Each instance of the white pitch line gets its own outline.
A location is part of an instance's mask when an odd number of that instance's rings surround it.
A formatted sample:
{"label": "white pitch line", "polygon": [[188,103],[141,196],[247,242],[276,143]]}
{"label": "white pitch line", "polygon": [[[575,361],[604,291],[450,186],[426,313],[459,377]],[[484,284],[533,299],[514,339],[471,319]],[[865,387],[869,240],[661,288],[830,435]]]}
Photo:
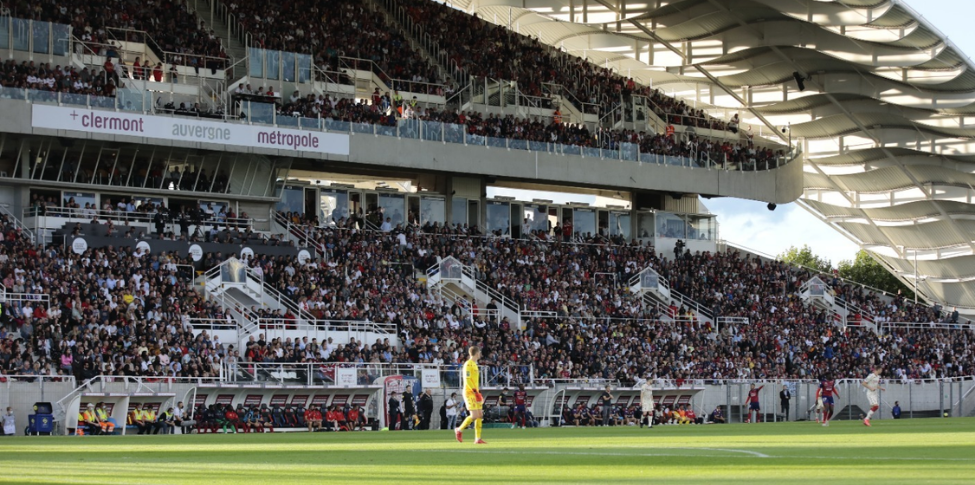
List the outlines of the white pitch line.
{"label": "white pitch line", "polygon": [[[730,455],[706,454],[696,454],[692,455],[677,453],[625,453],[603,452],[570,452],[548,451],[514,451],[482,449],[484,451],[476,450],[428,450],[432,452],[477,453],[504,454],[509,454],[564,455],[589,456],[609,456],[632,457],[699,457],[728,458]],[[748,454],[758,458],[776,458],[771,456],[757,452],[745,450],[714,448],[668,448],[675,449],[717,451]]]}
{"label": "white pitch line", "polygon": [[[841,460],[859,460],[870,461],[874,460],[897,461],[970,462],[975,463],[975,459],[952,458],[912,457],[866,457],[805,455],[785,456],[779,455],[775,456],[747,450],[720,448],[683,448],[667,447],[670,449],[716,451],[720,452],[745,454],[764,459],[804,459]],[[428,450],[432,452],[474,453],[495,454],[514,454],[521,455],[525,454],[548,455],[601,456],[638,457],[694,457],[729,458],[728,454],[695,454],[691,455],[684,453],[634,453],[600,452],[596,451],[590,452],[535,451],[531,450],[516,451],[483,449],[475,450],[461,449],[453,450]]]}

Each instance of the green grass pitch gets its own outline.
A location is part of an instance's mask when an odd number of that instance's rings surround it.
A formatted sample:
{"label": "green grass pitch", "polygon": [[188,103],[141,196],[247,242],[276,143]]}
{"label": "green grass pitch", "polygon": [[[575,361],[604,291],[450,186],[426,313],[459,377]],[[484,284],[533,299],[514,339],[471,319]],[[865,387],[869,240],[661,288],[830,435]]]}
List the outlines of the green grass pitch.
{"label": "green grass pitch", "polygon": [[96,437],[8,437],[0,440],[0,483],[200,484],[401,483],[689,483],[820,484],[975,483],[975,419],[922,419],[894,421],[878,419],[870,429],[857,422],[834,422],[828,429],[813,423],[687,426],[662,426],[649,430],[636,428],[484,429],[485,445],[473,445],[473,430],[465,433],[465,443],[457,443],[450,431],[386,432]]}

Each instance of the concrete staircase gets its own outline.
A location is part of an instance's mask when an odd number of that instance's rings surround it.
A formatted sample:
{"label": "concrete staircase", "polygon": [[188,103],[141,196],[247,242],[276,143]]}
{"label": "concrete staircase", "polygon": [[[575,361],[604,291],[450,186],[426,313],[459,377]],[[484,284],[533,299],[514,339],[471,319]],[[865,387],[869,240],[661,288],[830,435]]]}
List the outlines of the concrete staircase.
{"label": "concrete staircase", "polygon": [[247,48],[242,41],[232,34],[231,26],[227,24],[227,18],[217,13],[220,0],[191,0],[188,7],[195,12],[200,19],[204,20],[209,27],[213,29],[233,62],[230,76],[227,80],[229,85],[247,76],[247,64],[245,60],[247,56]]}

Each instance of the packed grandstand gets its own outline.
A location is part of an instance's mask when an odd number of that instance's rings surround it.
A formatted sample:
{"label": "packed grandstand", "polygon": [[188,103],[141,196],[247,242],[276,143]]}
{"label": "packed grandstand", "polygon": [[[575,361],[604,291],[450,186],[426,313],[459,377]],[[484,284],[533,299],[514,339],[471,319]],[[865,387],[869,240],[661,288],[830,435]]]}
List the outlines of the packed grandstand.
{"label": "packed grandstand", "polygon": [[[0,373],[18,382],[72,377],[79,384],[99,377],[247,379],[258,366],[274,364],[430,364],[455,370],[467,359],[465,348],[481,345],[483,374],[507,383],[546,386],[562,381],[611,382],[630,388],[645,380],[729,382],[762,379],[857,378],[882,362],[893,379],[906,381],[970,376],[975,362],[975,336],[957,311],[888,293],[727,246],[698,251],[683,247],[688,231],[664,238],[626,236],[601,224],[594,232],[580,231],[567,219],[519,234],[486,229],[481,221],[430,220],[412,212],[391,223],[380,204],[333,217],[320,208],[298,211],[282,203],[266,203],[285,232],[257,228],[252,216],[229,203],[200,220],[204,206],[167,207],[159,191],[239,197],[248,178],[219,164],[209,169],[166,161],[163,169],[125,172],[116,153],[113,169],[89,170],[69,160],[54,168],[16,165],[36,179],[73,185],[31,188],[22,214],[1,214],[0,276],[6,297],[0,315]],[[772,142],[745,132],[737,114],[720,117],[634,79],[472,15],[429,0],[395,0],[382,6],[349,0],[292,2],[287,6],[244,0],[218,3],[239,25],[251,48],[307,55],[317,71],[306,75],[344,86],[331,93],[290,84],[238,79],[234,88],[181,98],[168,92],[188,76],[231,78],[234,71],[228,40],[181,1],[59,3],[3,2],[4,17],[68,26],[72,53],[99,59],[80,66],[11,58],[0,64],[0,98],[45,103],[260,123],[245,106],[267,101],[277,118],[325,121],[411,129],[408,121],[427,123],[466,139],[500,139],[612,150],[633,144],[640,153],[694,159],[696,168],[724,165],[752,171],[777,170],[795,151],[791,139]],[[245,307],[205,291],[207,276],[230,260],[241,261],[282,304],[277,308]],[[307,418],[238,407],[239,423],[220,418],[222,404],[207,402],[195,407],[204,429],[245,424],[248,429],[305,426]],[[465,100],[478,82],[512,82],[536,111],[504,111]],[[446,260],[459,262],[493,297],[480,301],[426,284]],[[327,336],[337,325],[383,323],[391,332],[377,340],[272,336],[275,329],[313,328]],[[434,44],[451,47],[441,64],[393,20],[389,7],[402,10]],[[686,305],[635,291],[631,281],[648,270],[685,298]],[[809,299],[808,286],[814,279],[857,311],[838,323],[835,311]],[[157,241],[222,245],[230,251],[148,250]],[[100,200],[74,201],[79,171],[90,177]],[[141,83],[150,101],[134,106],[115,102]],[[384,85],[357,91],[358,70],[370,71]],[[303,173],[301,180],[267,174],[270,185],[326,179],[325,175]],[[213,329],[247,326],[239,340],[220,340]],[[141,42],[159,56],[132,59],[124,49]],[[114,194],[122,188],[157,191],[139,199]],[[55,224],[30,232],[20,220],[29,217]],[[294,249],[280,253],[239,250],[256,245]],[[443,97],[443,102],[409,100],[410,95]],[[510,303],[515,313],[500,311],[495,297]],[[571,121],[561,107],[576,109],[583,118]],[[643,106],[642,123],[626,107]],[[660,189],[662,199],[681,199],[682,195]],[[79,248],[71,242],[87,236],[91,240]],[[566,408],[565,422],[581,419]],[[613,421],[632,421],[623,411]]]}
{"label": "packed grandstand", "polygon": [[[883,360],[897,378],[910,379],[961,376],[973,366],[971,332],[947,329],[897,327],[880,336],[862,329],[838,329],[828,314],[805,303],[797,291],[812,275],[809,271],[737,251],[690,254],[592,234],[538,235],[522,240],[481,236],[476,228],[404,226],[388,232],[307,223],[299,227],[329,255],[325,260],[300,263],[297,258],[254,257],[247,264],[261,273],[266,281],[320,320],[394,323],[402,345],[394,347],[382,342],[309,342],[296,339],[251,340],[244,345],[216,340],[191,324],[197,320],[227,320],[228,312],[192,289],[192,275],[177,269],[191,262],[175,254],[151,255],[114,247],[88,249],[80,255],[56,244],[40,248],[8,222],[4,227],[3,284],[11,292],[36,294],[39,298],[4,305],[3,373],[24,376],[73,375],[80,382],[98,375],[213,377],[224,364],[329,362],[461,364],[466,346],[480,342],[484,347],[484,366],[516,369],[515,381],[527,381],[531,367],[536,379],[603,378],[630,384],[649,375],[670,379],[815,378],[827,372],[840,376],[859,376]],[[414,276],[450,256],[476,268],[478,277],[526,310],[548,316],[526,319],[521,329],[491,313],[428,291]],[[654,268],[674,287],[722,315],[746,317],[748,324],[717,329],[698,320],[689,309],[648,306],[617,281],[626,282],[646,267]],[[831,290],[867,307],[877,322],[958,323],[950,314],[832,279]],[[206,254],[201,270],[211,269],[226,255]],[[266,317],[296,320],[296,315],[285,313]],[[616,279],[593,279],[596,273],[618,275]]]}

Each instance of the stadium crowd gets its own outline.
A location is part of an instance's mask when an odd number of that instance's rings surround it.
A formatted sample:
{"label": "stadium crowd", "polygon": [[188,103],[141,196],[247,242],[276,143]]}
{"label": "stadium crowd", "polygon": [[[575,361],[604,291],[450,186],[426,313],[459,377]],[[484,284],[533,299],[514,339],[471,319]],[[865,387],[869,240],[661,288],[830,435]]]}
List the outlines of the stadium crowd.
{"label": "stadium crowd", "polygon": [[[676,136],[629,130],[590,129],[584,124],[563,123],[537,117],[523,118],[510,115],[483,114],[475,111],[460,112],[447,108],[440,110],[415,105],[407,110],[406,118],[427,122],[435,122],[441,125],[428,124],[426,129],[442,129],[444,138],[458,140],[466,138],[469,143],[484,143],[487,138],[494,138],[612,150],[619,150],[628,146],[639,153],[688,158],[703,166],[725,163],[752,170],[763,170],[776,167],[776,160],[785,160],[785,152],[780,149],[757,147],[752,143],[720,141],[691,134]],[[334,98],[329,95],[309,95],[302,97],[296,93],[277,109],[278,115],[309,118],[322,118],[349,123],[363,123],[392,127],[400,124],[400,132],[412,137],[420,137],[419,126],[400,119],[394,107],[398,103],[387,94],[376,94],[371,104],[365,100]],[[423,137],[441,136],[428,134]]]}
{"label": "stadium crowd", "polygon": [[[295,259],[257,255],[247,263],[305,312],[323,321],[367,321],[396,324],[401,343],[265,338],[252,338],[241,347],[192,328],[194,318],[234,323],[224,309],[188,288],[189,281],[175,266],[190,263],[174,255],[151,255],[114,248],[90,249],[80,256],[55,246],[38,249],[8,221],[4,223],[0,270],[7,292],[35,294],[37,298],[9,302],[3,307],[0,364],[4,374],[90,377],[98,374],[207,377],[219,375],[220,365],[277,362],[439,363],[459,366],[466,346],[477,343],[484,347],[482,364],[489,379],[513,379],[605,378],[630,383],[649,375],[670,379],[811,378],[827,373],[837,376],[863,376],[870,365],[882,360],[895,376],[907,379],[963,375],[973,369],[972,335],[967,331],[926,328],[898,328],[879,336],[863,329],[834,327],[830,315],[804,303],[797,292],[810,273],[736,252],[666,256],[650,246],[581,234],[567,242],[552,239],[517,240],[469,235],[477,228],[404,226],[384,232],[304,226],[303,230],[329,252],[327,261],[301,264]],[[473,268],[479,278],[531,314],[522,331],[496,311],[497,301],[484,306],[431,293],[412,275],[451,255]],[[651,266],[675,288],[714,310],[716,315],[748,317],[748,323],[733,323],[716,328],[687,309],[645,304],[626,287],[632,276]],[[892,319],[925,322],[946,317],[900,298],[889,301],[865,294],[855,297]],[[295,314],[259,314],[264,319],[290,319]],[[835,290],[854,297],[855,290],[834,283]],[[207,254],[206,265],[217,264],[220,258]],[[605,272],[615,277],[594,277]]]}
{"label": "stadium crowd", "polygon": [[[58,65],[53,67],[48,63],[36,63],[32,61],[21,61],[7,60],[0,65],[0,98],[23,98],[24,92],[19,90],[33,90],[30,96],[32,101],[55,101],[59,92],[64,93],[66,97],[63,101],[67,104],[85,104],[87,95],[114,99],[118,87],[116,80],[107,75],[105,70],[84,68],[79,70],[75,67]],[[93,104],[98,105],[97,100],[93,100]]]}
{"label": "stadium crowd", "polygon": [[628,100],[634,95],[645,96],[660,118],[679,125],[737,131],[737,122],[729,123],[709,116],[702,110],[698,110],[655,89],[640,85],[633,80],[581,58],[561,51],[534,38],[517,33],[500,25],[496,25],[442,3],[425,0],[399,0],[397,2],[424,31],[434,39],[460,69],[476,78],[516,81],[524,94],[537,97],[569,94],[568,98],[582,111],[601,115],[612,112],[624,100]]}
{"label": "stadium crowd", "polygon": [[161,0],[146,2],[127,2],[107,0],[94,0],[83,2],[64,2],[56,0],[35,1],[13,0],[7,3],[11,17],[70,25],[74,36],[86,46],[86,51],[105,55],[107,47],[114,41],[125,41],[146,42],[143,32],[149,36],[159,51],[157,55],[168,63],[199,68],[219,69],[225,67],[227,54],[215,32],[193,12],[184,0]]}
{"label": "stadium crowd", "polygon": [[[268,49],[312,55],[315,65],[334,72],[347,68],[373,71],[394,88],[406,83],[442,83],[436,69],[411,48],[409,42],[396,32],[378,11],[372,10],[368,4],[346,0],[323,2],[304,0],[273,4],[251,0],[231,0],[226,6],[261,46]],[[375,69],[370,65],[358,65],[359,60],[371,61],[380,69]],[[339,62],[343,56],[351,63],[345,66]]]}

